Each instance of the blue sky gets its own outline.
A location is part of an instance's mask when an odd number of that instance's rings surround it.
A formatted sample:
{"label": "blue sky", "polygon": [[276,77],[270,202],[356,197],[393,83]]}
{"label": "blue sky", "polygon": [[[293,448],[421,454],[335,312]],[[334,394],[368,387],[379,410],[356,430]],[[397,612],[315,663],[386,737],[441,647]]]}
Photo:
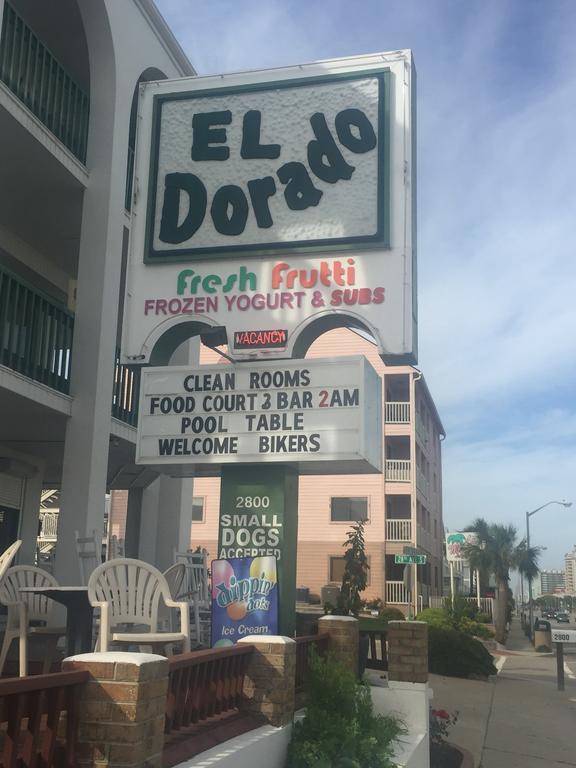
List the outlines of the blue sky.
{"label": "blue sky", "polygon": [[199,74],[263,68],[410,47],[414,53],[418,77],[418,211],[420,363],[449,435],[444,444],[444,517],[447,527],[458,528],[476,516],[515,524],[524,531],[524,513],[554,498],[575,501],[571,510],[553,505],[532,518],[532,541],[547,547],[541,562],[546,567],[563,567],[563,554],[576,544],[576,154],[576,2],[569,0],[351,0],[156,0],[159,7]]}

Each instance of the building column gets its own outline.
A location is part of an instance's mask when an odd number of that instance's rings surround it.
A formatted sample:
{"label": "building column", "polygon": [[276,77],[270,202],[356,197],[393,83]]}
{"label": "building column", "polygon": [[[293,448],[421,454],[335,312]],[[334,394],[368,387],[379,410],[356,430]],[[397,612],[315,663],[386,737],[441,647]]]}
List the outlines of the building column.
{"label": "building column", "polygon": [[353,616],[325,615],[320,618],[318,624],[318,634],[329,634],[329,652],[334,658],[347,667],[357,676],[359,668],[359,637],[358,620]]}
{"label": "building column", "polygon": [[21,510],[21,520],[19,538],[22,539],[22,544],[18,554],[18,563],[23,564],[30,565],[35,563],[35,559],[39,524],[39,516],[42,490],[43,474],[41,469],[26,479]]}
{"label": "building column", "polygon": [[138,557],[154,565],[162,571],[166,570],[174,562],[173,551],[186,551],[190,546],[190,535],[192,520],[193,479],[173,478],[163,474],[143,491],[141,508]]}
{"label": "building column", "polygon": [[144,488],[133,488],[128,491],[127,509],[126,516],[125,532],[124,536],[125,540],[125,553],[126,557],[139,558],[139,550],[141,523],[141,513]]}
{"label": "building column", "polygon": [[291,638],[271,635],[263,636],[252,635],[241,638],[237,643],[254,645],[255,649],[247,668],[244,685],[245,709],[254,714],[264,716],[270,724],[279,727],[292,723],[295,703],[296,642]]}
{"label": "building column", "polygon": [[79,583],[79,566],[75,555],[75,531],[89,535],[95,529],[102,536],[107,477],[112,395],[122,258],[127,146],[130,103],[123,103],[116,89],[118,74],[115,70],[116,55],[103,3],[79,2],[85,29],[90,59],[91,84],[90,97],[91,102],[87,165],[90,170],[90,181],[84,193],[79,252],[76,307],[71,365],[72,414],[67,424],[64,450],[58,544],[56,548],[55,576],[63,584]]}
{"label": "building column", "polygon": [[79,740],[77,754],[77,761],[80,768],[161,768],[164,739],[166,700],[168,685],[168,662],[166,658],[149,654],[121,652],[117,653],[88,653],[70,657],[64,660],[62,667],[64,672],[85,671],[89,673],[89,679],[83,691],[77,715],[79,722]]}

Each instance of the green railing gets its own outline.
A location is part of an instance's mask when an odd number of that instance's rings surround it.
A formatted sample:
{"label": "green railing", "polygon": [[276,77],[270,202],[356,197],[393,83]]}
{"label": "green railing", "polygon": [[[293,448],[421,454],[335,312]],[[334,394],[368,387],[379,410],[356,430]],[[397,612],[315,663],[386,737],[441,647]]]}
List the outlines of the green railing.
{"label": "green railing", "polygon": [[[0,364],[65,394],[69,393],[74,323],[74,314],[65,307],[4,268],[0,266]],[[120,351],[116,349],[112,406],[112,416],[131,425],[136,425],[140,376],[139,368],[134,370],[120,363]]]}
{"label": "green railing", "polygon": [[11,6],[7,2],[4,7],[4,14],[0,44],[0,79],[81,162],[85,164],[88,132],[89,108],[89,98],[67,73],[52,54],[41,42]]}
{"label": "green railing", "polygon": [[75,315],[66,308],[2,268],[0,272],[0,363],[32,379],[63,393],[69,393],[71,350]]}
{"label": "green railing", "polygon": [[132,426],[136,426],[137,422],[140,379],[140,368],[130,368],[120,362],[120,349],[116,349],[112,407],[112,416]]}

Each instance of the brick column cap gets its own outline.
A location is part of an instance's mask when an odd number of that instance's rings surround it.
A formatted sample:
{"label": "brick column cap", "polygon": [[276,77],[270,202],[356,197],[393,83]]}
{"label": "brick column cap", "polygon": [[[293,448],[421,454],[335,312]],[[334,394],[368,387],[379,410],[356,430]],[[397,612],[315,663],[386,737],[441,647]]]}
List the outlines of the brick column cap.
{"label": "brick column cap", "polygon": [[354,622],[358,622],[358,618],[351,616],[340,615],[328,614],[319,618],[319,621],[331,621]]}
{"label": "brick column cap", "polygon": [[242,643],[255,644],[269,644],[288,645],[296,643],[292,638],[276,635],[250,635],[239,639],[238,644]]}
{"label": "brick column cap", "polygon": [[65,658],[62,663],[70,662],[93,663],[114,663],[131,664],[136,666],[140,666],[150,663],[156,663],[160,661],[168,662],[166,657],[156,654],[139,653],[129,652],[95,652],[79,654]]}

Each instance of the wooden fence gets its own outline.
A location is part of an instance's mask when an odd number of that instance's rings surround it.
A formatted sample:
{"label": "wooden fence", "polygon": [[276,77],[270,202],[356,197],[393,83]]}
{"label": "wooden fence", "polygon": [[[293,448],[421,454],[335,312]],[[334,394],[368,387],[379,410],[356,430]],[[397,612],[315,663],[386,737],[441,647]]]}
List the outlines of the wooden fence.
{"label": "wooden fence", "polygon": [[[74,768],[77,762],[76,751],[77,742],[79,697],[83,686],[89,676],[88,672],[77,671],[20,678],[11,678],[0,681],[0,768]],[[66,713],[65,726],[61,722],[64,713]],[[63,730],[58,739],[60,726]]]}
{"label": "wooden fence", "polygon": [[254,650],[253,645],[244,644],[214,650],[198,651],[174,656],[169,659],[169,678],[165,730],[166,734],[221,714],[238,710],[242,702],[244,677],[248,662]]}
{"label": "wooden fence", "polygon": [[295,638],[296,644],[296,661],[295,684],[295,691],[297,695],[303,693],[309,670],[311,654],[313,647],[319,655],[323,655],[327,652],[329,638],[328,635],[318,634],[314,635],[303,636]]}
{"label": "wooden fence", "polygon": [[387,643],[387,635],[386,631],[367,630],[360,633],[360,637],[368,637],[368,654],[366,664],[366,669],[384,670],[388,670]]}

